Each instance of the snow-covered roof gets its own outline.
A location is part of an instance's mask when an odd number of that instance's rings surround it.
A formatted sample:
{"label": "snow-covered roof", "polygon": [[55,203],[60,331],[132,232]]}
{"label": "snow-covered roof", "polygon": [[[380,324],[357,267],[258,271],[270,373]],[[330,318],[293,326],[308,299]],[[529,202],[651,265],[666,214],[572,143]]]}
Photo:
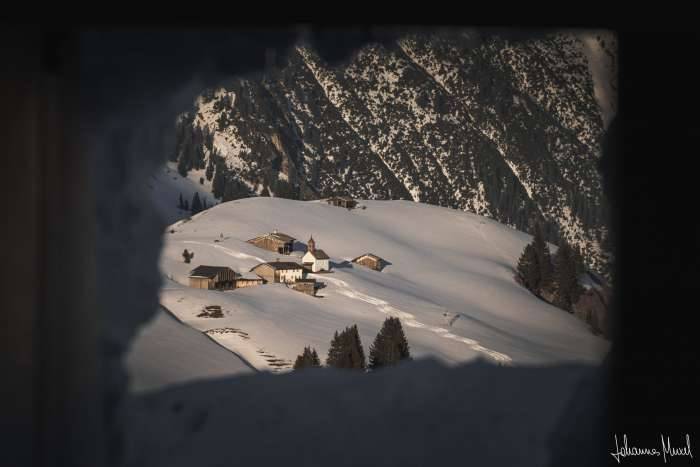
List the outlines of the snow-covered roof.
{"label": "snow-covered roof", "polygon": [[352,260],[354,262],[362,258],[368,257],[376,261],[382,261],[383,259],[371,253],[367,253],[357,257]]}
{"label": "snow-covered roof", "polygon": [[293,242],[295,238],[283,233],[277,232],[273,232],[248,240],[248,242],[254,242],[264,238],[270,238],[274,240],[286,243]]}

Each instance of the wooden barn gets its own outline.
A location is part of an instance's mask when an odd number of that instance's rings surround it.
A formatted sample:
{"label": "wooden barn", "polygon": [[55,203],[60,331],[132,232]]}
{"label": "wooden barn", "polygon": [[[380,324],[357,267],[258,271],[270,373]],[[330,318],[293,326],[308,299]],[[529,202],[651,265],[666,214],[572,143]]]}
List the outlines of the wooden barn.
{"label": "wooden barn", "polygon": [[304,273],[305,271],[302,265],[294,262],[286,262],[276,261],[274,262],[262,263],[251,269],[251,271],[267,282],[281,283],[293,283],[304,278]]}
{"label": "wooden barn", "polygon": [[317,288],[317,284],[315,279],[300,279],[292,284],[292,288],[297,291],[308,294],[315,297]]}
{"label": "wooden barn", "polygon": [[281,254],[289,254],[293,251],[293,247],[295,239],[287,234],[281,233],[276,230],[272,232],[246,241],[260,248],[261,248]]}
{"label": "wooden barn", "polygon": [[264,284],[266,282],[262,278],[257,276],[253,277],[247,275],[242,277],[237,278],[235,282],[235,289],[242,288],[252,287]]}
{"label": "wooden barn", "polygon": [[334,196],[336,197],[331,197],[327,199],[327,203],[334,206],[346,208],[351,209],[356,207],[357,203],[352,197],[348,196]]}
{"label": "wooden barn", "polygon": [[379,257],[375,255],[370,253],[365,254],[357,257],[352,260],[353,263],[359,264],[374,270],[381,271],[386,264],[386,261]]}
{"label": "wooden barn", "polygon": [[234,289],[236,285],[236,280],[240,275],[228,267],[222,266],[213,266],[201,265],[191,271],[189,275],[189,286],[194,288],[223,290]]}

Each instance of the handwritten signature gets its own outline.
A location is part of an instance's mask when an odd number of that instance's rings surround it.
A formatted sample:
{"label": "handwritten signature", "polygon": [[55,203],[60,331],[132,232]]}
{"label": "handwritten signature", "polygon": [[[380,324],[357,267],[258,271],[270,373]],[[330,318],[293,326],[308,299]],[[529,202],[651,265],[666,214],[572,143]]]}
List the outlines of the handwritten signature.
{"label": "handwritten signature", "polygon": [[615,451],[610,453],[614,457],[619,465],[625,457],[632,456],[663,456],[664,464],[669,459],[675,456],[687,456],[693,459],[690,443],[690,436],[686,433],[685,440],[685,446],[679,447],[672,447],[669,435],[665,439],[663,434],[661,434],[661,440],[660,451],[656,448],[629,446],[628,443],[627,435],[623,433],[622,445],[618,445],[618,439],[617,434],[614,435],[615,443]]}

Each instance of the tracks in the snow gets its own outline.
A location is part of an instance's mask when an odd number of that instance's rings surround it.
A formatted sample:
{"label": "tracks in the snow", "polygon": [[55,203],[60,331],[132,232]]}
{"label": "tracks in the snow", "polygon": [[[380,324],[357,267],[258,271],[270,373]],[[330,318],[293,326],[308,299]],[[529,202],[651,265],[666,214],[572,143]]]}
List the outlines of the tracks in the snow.
{"label": "tracks in the snow", "polygon": [[339,294],[374,305],[382,313],[401,319],[406,326],[425,330],[436,334],[443,338],[448,339],[466,344],[472,350],[485,355],[500,364],[504,365],[508,365],[512,364],[512,359],[507,355],[487,348],[483,346],[476,340],[467,338],[451,333],[447,329],[436,326],[427,325],[416,320],[414,315],[401,310],[393,306],[384,300],[369,295],[361,292],[351,287],[344,281],[340,279],[324,276],[325,280],[335,285]]}

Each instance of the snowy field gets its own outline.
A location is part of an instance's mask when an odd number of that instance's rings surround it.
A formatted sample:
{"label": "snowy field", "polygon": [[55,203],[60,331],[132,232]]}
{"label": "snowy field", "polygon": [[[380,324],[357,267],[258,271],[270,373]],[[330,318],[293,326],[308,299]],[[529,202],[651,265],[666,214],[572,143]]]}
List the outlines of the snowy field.
{"label": "snowy field", "polygon": [[[160,302],[183,322],[204,333],[261,371],[286,371],[306,345],[314,346],[323,360],[334,332],[356,323],[366,352],[387,315],[401,318],[414,359],[430,356],[451,366],[481,357],[500,365],[546,365],[565,362],[599,363],[610,345],[592,334],[580,320],[537,299],[513,280],[515,263],[530,236],[483,217],[446,208],[405,201],[360,201],[366,209],[345,210],[319,201],[302,202],[276,198],[251,198],[220,204],[191,218],[177,222],[167,229],[160,264],[164,279]],[[249,245],[246,240],[276,229],[299,239],[291,259],[299,262],[310,234],[330,257],[334,273],[310,275],[327,284],[314,298],[276,283],[231,291],[198,290],[187,287],[187,272],[199,265],[228,266],[245,275],[258,262],[290,258]],[[391,263],[380,272],[347,263],[350,259],[370,251]],[[220,305],[224,311],[224,318],[197,318],[205,305]],[[182,253],[185,248],[196,253],[190,265],[183,262]]]}
{"label": "snowy field", "polygon": [[141,329],[132,343],[125,360],[125,366],[130,375],[130,392],[137,392],[154,390],[170,385],[190,381],[227,376],[249,374],[255,372],[247,363],[228,350],[223,348],[202,333],[180,322],[166,310],[161,309],[149,323]]}

